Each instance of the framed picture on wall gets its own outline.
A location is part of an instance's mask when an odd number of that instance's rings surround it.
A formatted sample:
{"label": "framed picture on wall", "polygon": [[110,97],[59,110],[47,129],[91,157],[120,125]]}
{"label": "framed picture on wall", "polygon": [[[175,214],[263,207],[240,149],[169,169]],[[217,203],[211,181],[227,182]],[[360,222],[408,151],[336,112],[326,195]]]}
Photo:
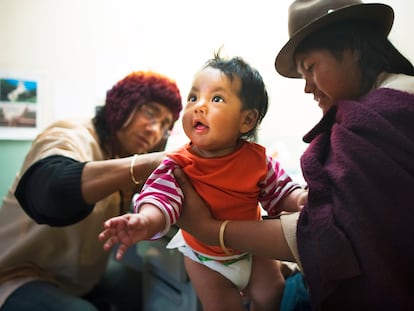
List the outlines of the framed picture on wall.
{"label": "framed picture on wall", "polygon": [[10,77],[0,75],[0,139],[17,139],[28,140],[33,139],[37,132],[39,124],[39,120],[38,116],[39,112],[38,93],[38,81],[30,78]]}

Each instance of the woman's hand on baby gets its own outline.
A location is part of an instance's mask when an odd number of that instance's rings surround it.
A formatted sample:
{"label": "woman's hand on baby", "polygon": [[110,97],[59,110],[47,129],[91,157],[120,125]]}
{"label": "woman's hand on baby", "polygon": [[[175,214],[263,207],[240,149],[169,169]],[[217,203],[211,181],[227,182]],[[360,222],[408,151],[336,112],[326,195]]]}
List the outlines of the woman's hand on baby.
{"label": "woman's hand on baby", "polygon": [[218,233],[218,229],[222,221],[220,220],[216,220],[211,213],[210,208],[203,199],[194,189],[190,181],[180,168],[174,169],[174,175],[180,186],[184,194],[184,204],[179,218],[176,224],[181,228],[187,231],[205,243],[209,244],[216,245]]}

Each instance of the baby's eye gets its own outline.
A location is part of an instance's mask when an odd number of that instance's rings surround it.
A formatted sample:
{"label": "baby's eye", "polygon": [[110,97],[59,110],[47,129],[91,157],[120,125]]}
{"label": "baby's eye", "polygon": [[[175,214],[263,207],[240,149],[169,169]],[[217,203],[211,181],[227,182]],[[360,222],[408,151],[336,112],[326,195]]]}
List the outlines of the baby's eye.
{"label": "baby's eye", "polygon": [[187,102],[195,102],[197,99],[198,98],[194,95],[189,95],[187,99]]}
{"label": "baby's eye", "polygon": [[214,102],[222,102],[223,100],[223,98],[219,96],[214,96],[212,100]]}

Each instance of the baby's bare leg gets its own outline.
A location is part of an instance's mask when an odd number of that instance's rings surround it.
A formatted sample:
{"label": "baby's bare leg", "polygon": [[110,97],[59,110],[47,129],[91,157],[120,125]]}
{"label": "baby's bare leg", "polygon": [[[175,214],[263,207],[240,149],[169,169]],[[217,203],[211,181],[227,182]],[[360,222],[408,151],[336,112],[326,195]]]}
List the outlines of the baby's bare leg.
{"label": "baby's bare leg", "polygon": [[242,299],[239,289],[230,281],[219,273],[209,268],[186,257],[184,259],[185,267],[193,286],[202,305],[204,311],[224,311],[235,310],[233,311],[243,310]]}
{"label": "baby's bare leg", "polygon": [[263,311],[267,310],[276,311],[280,309],[280,305],[283,295],[285,281],[280,268],[280,262],[276,260],[253,256],[252,273],[248,286],[243,292],[250,300],[250,311]]}

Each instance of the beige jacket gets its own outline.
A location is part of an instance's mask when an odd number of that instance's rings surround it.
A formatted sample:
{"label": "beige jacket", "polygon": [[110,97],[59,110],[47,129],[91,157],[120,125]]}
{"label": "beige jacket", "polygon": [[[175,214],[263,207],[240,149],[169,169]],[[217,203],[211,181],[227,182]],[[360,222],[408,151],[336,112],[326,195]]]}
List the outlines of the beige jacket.
{"label": "beige jacket", "polygon": [[0,208],[0,309],[8,296],[18,287],[33,279],[46,279],[55,282],[65,290],[75,295],[81,295],[87,293],[98,282],[104,271],[108,258],[108,253],[102,250],[102,244],[98,239],[98,234],[103,229],[103,221],[120,213],[120,195],[116,193],[97,203],[91,214],[77,224],[64,227],[52,227],[37,224],[22,210],[13,193],[23,173],[35,162],[50,155],[61,155],[69,157],[81,162],[96,160],[103,160],[105,156],[99,146],[97,136],[91,122],[61,121],[52,125],[44,131],[35,139],[20,171],[17,175]]}

